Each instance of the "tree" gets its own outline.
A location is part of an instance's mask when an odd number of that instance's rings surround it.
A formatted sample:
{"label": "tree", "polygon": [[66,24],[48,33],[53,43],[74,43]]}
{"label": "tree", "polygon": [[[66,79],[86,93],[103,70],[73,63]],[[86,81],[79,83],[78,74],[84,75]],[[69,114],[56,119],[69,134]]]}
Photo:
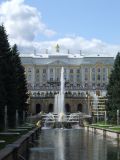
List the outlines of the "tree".
{"label": "tree", "polygon": [[[16,102],[17,102],[15,96],[16,98],[16,93],[15,78],[16,78],[15,76],[14,67],[12,63],[12,58],[11,49],[8,41],[8,37],[5,30],[4,26],[2,26],[4,25],[0,26],[0,50],[1,64],[0,62],[1,72],[2,80],[1,84],[3,84],[4,92],[5,90],[6,94],[5,98],[3,98],[3,99],[5,103],[4,105],[7,105],[8,113],[8,120],[9,124],[7,124],[11,127],[13,127],[15,124],[15,118]],[[1,99],[2,101],[2,98]]]}
{"label": "tree", "polygon": [[19,118],[21,123],[23,120],[23,110],[26,110],[28,94],[27,93],[27,85],[26,81],[24,68],[21,63],[18,50],[16,45],[15,45],[11,48],[8,41],[8,37],[6,33],[5,29],[3,25],[1,25],[0,28],[0,128],[2,128],[4,123],[4,113],[5,105],[7,105],[8,121],[8,127],[15,127],[16,121],[16,109],[18,109],[19,113]]}
{"label": "tree", "polygon": [[[4,115],[5,115],[4,111],[5,113],[6,98],[6,93],[3,82],[3,75],[1,73],[1,64],[0,66],[0,128],[1,130],[5,128],[4,127],[5,123],[4,125],[5,120],[4,117],[5,119]],[[1,63],[1,58],[0,61]]]}
{"label": "tree", "polygon": [[108,117],[109,121],[116,122],[117,118],[116,114],[118,109],[120,109],[120,53],[118,53],[115,60],[112,72],[110,76],[109,83],[107,87],[107,95],[108,101],[107,106],[108,114],[109,112]]}
{"label": "tree", "polygon": [[17,50],[17,45],[15,44],[12,48],[12,60],[14,65],[16,76],[16,80],[17,96],[17,103],[18,101],[17,105],[18,113],[19,123],[21,124],[23,121],[23,110],[24,112],[27,108],[27,102],[26,104],[28,97],[27,82],[26,83],[25,72],[23,65],[22,67],[21,61],[19,55],[18,48]]}

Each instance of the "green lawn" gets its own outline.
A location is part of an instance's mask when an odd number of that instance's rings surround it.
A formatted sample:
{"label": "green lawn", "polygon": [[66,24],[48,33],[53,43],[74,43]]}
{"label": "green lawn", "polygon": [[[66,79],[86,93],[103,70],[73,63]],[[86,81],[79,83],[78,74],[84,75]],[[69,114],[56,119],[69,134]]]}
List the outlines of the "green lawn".
{"label": "green lawn", "polygon": [[14,129],[10,131],[10,130],[7,132],[11,132],[16,133],[16,132],[20,134],[18,135],[0,135],[0,140],[5,140],[5,143],[0,143],[0,149],[2,149],[7,145],[12,143],[22,136],[23,135],[27,133],[31,130],[33,129],[33,125],[32,124],[30,128],[29,126],[31,125],[26,125],[28,124],[21,126],[22,127],[27,127],[27,129],[25,130],[20,129],[22,130],[20,131],[15,131],[15,129]]}
{"label": "green lawn", "polygon": [[96,123],[89,125],[92,127],[94,127],[104,129],[108,129],[112,131],[115,131],[120,132],[120,126],[117,126],[113,124],[108,124],[106,123],[105,125],[105,122],[98,122],[100,123]]}

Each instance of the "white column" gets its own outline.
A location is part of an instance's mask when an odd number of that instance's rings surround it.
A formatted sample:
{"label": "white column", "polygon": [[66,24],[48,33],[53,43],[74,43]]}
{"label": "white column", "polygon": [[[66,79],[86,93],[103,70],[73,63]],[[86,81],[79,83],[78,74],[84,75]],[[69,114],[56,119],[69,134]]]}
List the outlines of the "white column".
{"label": "white column", "polygon": [[91,74],[93,74],[91,72],[92,70],[90,66],[90,72],[89,70],[90,74],[89,72],[90,76],[89,82],[91,83],[89,83],[92,87],[92,78]]}
{"label": "white column", "polygon": [[77,73],[76,71],[78,70],[74,69],[73,70],[73,77],[74,85],[76,83],[76,79]]}
{"label": "white column", "polygon": [[84,79],[85,75],[84,68],[82,65],[81,70],[81,74],[82,80],[81,78],[82,82],[82,86],[84,86],[85,77]]}
{"label": "white column", "polygon": [[40,86],[42,84],[43,78],[43,68],[39,68],[39,78]]}
{"label": "white column", "polygon": [[47,78],[49,82],[50,79],[50,70],[48,65],[47,74]]}
{"label": "white column", "polygon": [[108,79],[109,73],[108,72],[108,68],[106,68],[106,80],[108,84]]}
{"label": "white column", "polygon": [[55,79],[55,67],[53,67],[53,82]]}
{"label": "white column", "polygon": [[69,68],[66,68],[66,76],[68,82],[69,79]]}
{"label": "white column", "polygon": [[35,81],[35,67],[33,65],[32,70],[32,86],[34,89]]}

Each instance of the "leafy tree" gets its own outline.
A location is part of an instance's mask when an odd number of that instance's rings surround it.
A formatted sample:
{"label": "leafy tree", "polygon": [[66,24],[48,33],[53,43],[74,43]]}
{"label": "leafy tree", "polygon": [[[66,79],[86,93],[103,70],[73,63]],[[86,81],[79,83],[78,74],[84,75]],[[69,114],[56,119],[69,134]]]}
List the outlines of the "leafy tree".
{"label": "leafy tree", "polygon": [[118,108],[120,111],[120,53],[118,53],[115,60],[112,72],[110,76],[109,83],[107,89],[107,94],[108,100],[107,109],[109,114],[108,117],[109,121],[116,122],[117,117],[116,115]]}

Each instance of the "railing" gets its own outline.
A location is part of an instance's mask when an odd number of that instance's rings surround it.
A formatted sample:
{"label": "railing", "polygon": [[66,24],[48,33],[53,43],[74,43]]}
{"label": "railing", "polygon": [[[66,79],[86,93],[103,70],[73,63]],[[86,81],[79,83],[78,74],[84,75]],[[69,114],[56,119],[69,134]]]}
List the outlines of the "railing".
{"label": "railing", "polygon": [[[106,90],[106,87],[89,87],[75,86],[65,86],[65,91],[76,91],[83,90],[81,91],[92,90]],[[33,86],[28,86],[28,90],[38,91],[36,90],[44,91],[59,91],[60,90],[60,86],[37,86],[31,87]]]}

